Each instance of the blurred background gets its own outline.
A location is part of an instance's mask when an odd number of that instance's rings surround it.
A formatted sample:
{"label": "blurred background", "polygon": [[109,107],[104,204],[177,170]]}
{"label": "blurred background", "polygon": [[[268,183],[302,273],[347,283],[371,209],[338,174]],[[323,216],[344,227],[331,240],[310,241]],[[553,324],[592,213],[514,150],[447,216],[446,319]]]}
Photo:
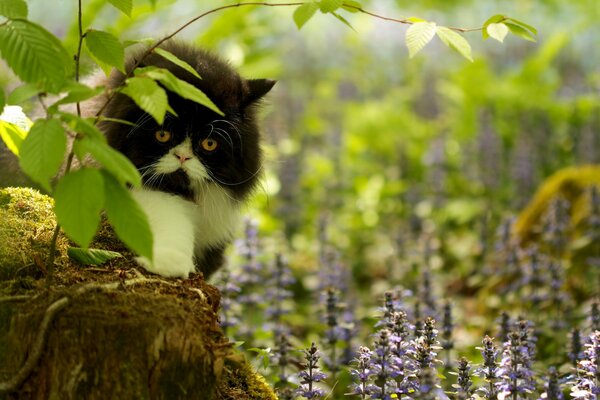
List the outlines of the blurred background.
{"label": "blurred background", "polygon": [[[223,55],[248,78],[266,77],[279,80],[262,109],[267,163],[264,181],[247,212],[257,222],[267,259],[276,251],[284,251],[298,280],[294,288],[296,303],[309,300],[307,293],[320,283],[313,273],[324,268],[325,259],[335,258],[346,266],[352,286],[373,304],[381,300],[383,292],[399,284],[415,292],[424,291],[461,304],[456,313],[463,334],[458,342],[475,343],[503,307],[521,312],[530,307],[523,300],[528,290],[512,292],[516,270],[498,273],[498,255],[507,248],[506,223],[530,203],[539,185],[562,168],[600,163],[600,3],[596,0],[425,0],[419,1],[363,0],[364,9],[397,18],[414,16],[449,26],[469,28],[481,26],[491,15],[504,14],[534,25],[539,31],[536,44],[511,35],[502,43],[482,39],[480,31],[465,34],[473,48],[474,62],[470,63],[435,39],[411,60],[403,40],[407,26],[378,20],[365,15],[341,12],[354,27],[353,31],[329,15],[317,15],[299,31],[292,20],[293,8],[247,7],[220,12],[197,21],[178,36]],[[144,0],[136,0],[131,20],[100,0],[84,1],[84,25],[109,31],[123,40],[162,37],[193,17],[227,2],[217,1],[157,0],[155,6]],[[76,47],[75,2],[64,0],[30,0],[30,18],[63,38],[70,52]],[[577,310],[599,292],[585,281],[598,282],[598,270],[574,259],[559,253],[567,279],[559,288],[568,290],[570,298],[560,310]],[[17,83],[13,76],[0,64],[0,83],[8,94]],[[360,318],[373,314],[373,307],[357,311]],[[583,313],[570,313],[572,321],[583,320]],[[423,278],[423,264],[435,278]],[[589,249],[590,238],[576,246]],[[337,256],[325,256],[331,246]],[[290,324],[303,325],[291,316]]]}

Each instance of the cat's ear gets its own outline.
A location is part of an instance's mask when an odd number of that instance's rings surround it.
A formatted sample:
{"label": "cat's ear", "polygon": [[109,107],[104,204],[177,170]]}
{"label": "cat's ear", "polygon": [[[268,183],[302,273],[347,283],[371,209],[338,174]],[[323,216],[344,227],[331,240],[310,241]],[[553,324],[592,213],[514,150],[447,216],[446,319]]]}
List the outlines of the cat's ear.
{"label": "cat's ear", "polygon": [[250,79],[246,80],[247,90],[244,97],[243,101],[243,105],[247,106],[255,102],[267,94],[272,88],[276,82],[275,80],[265,79]]}

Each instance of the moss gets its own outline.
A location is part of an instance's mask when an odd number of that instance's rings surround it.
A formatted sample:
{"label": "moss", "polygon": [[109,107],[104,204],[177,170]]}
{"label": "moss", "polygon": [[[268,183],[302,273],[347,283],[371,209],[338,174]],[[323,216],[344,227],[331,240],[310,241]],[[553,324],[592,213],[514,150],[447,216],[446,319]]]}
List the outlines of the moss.
{"label": "moss", "polygon": [[[0,281],[33,274],[40,273],[40,269],[44,264],[40,261],[45,259],[48,247],[51,240],[56,221],[53,212],[53,202],[51,198],[41,194],[35,190],[27,188],[0,188]],[[62,237],[60,244],[64,246],[67,242]]]}
{"label": "moss", "polygon": [[218,389],[218,400],[277,400],[277,397],[272,389],[261,375],[257,373],[243,356],[227,357],[225,365],[226,374]]}

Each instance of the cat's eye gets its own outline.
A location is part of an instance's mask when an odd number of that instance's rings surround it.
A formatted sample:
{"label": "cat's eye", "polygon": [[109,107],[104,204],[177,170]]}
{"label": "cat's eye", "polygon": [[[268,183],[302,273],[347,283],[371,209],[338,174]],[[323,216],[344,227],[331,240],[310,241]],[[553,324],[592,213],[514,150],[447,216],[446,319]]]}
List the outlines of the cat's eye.
{"label": "cat's eye", "polygon": [[210,138],[204,138],[201,143],[201,147],[206,151],[211,152],[216,150],[218,146],[218,142],[214,139]]}
{"label": "cat's eye", "polygon": [[156,140],[161,143],[165,143],[169,141],[170,140],[172,136],[170,132],[169,131],[161,130],[160,131],[156,131],[155,136]]}

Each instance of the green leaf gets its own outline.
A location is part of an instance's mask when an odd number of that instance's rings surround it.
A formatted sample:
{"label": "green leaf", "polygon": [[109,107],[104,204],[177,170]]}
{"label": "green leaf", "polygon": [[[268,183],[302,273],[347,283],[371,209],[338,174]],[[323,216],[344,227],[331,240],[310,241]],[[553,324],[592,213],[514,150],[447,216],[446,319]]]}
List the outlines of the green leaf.
{"label": "green leaf", "polygon": [[6,99],[5,96],[4,91],[1,87],[0,90],[0,114],[2,114],[4,107],[6,103]]}
{"label": "green leaf", "polygon": [[67,253],[70,258],[83,265],[95,265],[93,266],[101,265],[115,258],[123,257],[121,253],[107,250],[95,249],[86,249],[74,247],[70,247],[67,249]]}
{"label": "green leaf", "polygon": [[114,177],[105,171],[103,171],[104,177],[104,181],[107,194],[105,208],[107,217],[119,238],[131,249],[140,255],[152,260],[153,239],[149,223],[146,215],[127,189],[120,185]]}
{"label": "green leaf", "polygon": [[353,13],[358,13],[362,6],[358,1],[350,0],[344,0],[343,3],[342,8],[347,11]]}
{"label": "green leaf", "polygon": [[496,14],[484,22],[483,26],[484,28],[488,26],[489,24],[502,22],[503,21],[506,19],[505,15],[501,14]]}
{"label": "green leaf", "polygon": [[21,106],[14,106],[6,105],[0,115],[0,137],[4,142],[9,150],[18,156],[20,148],[32,124],[32,123],[23,112]]}
{"label": "green leaf", "polygon": [[417,17],[410,17],[406,19],[406,20],[413,23],[424,22],[429,22],[424,19]]}
{"label": "green leaf", "polygon": [[294,21],[299,29],[301,29],[314,15],[319,8],[318,4],[314,2],[311,2],[300,5],[294,12],[293,17]]}
{"label": "green leaf", "polygon": [[436,31],[436,24],[431,22],[416,22],[409,27],[406,33],[406,44],[408,48],[410,58],[414,57],[423,47],[428,44],[435,35]]}
{"label": "green leaf", "polygon": [[38,183],[46,190],[51,191],[50,183],[50,179],[55,176],[63,162],[67,144],[64,130],[59,120],[53,119],[43,119],[35,122],[22,144],[20,148],[20,165],[22,169],[30,178]]}
{"label": "green leaf", "polygon": [[116,68],[123,73],[125,72],[124,65],[124,50],[123,46],[117,38],[108,32],[90,29],[85,33],[85,40],[87,48],[94,57],[95,58],[103,63],[107,64]]}
{"label": "green leaf", "polygon": [[172,63],[182,68],[190,73],[199,79],[202,79],[198,72],[189,64],[168,51],[160,48],[157,48],[153,51],[158,54]]}
{"label": "green leaf", "polygon": [[94,97],[103,92],[104,88],[100,87],[93,88],[76,82],[70,81],[64,88],[67,95],[56,102],[49,107],[48,108],[49,113],[55,113],[60,105],[80,102]]}
{"label": "green leaf", "polygon": [[120,91],[124,94],[133,99],[138,106],[149,114],[161,125],[163,124],[164,118],[168,108],[168,101],[166,92],[152,79],[145,77],[134,77],[126,80],[126,86]]}
{"label": "green leaf", "polygon": [[536,42],[536,40],[529,31],[522,27],[523,26],[518,25],[508,22],[505,23],[506,27],[507,26],[511,33],[524,39],[532,42]]}
{"label": "green leaf", "polygon": [[121,153],[111,147],[104,141],[98,141],[85,137],[74,142],[74,149],[79,158],[83,158],[86,154],[90,154],[97,161],[107,170],[123,185],[128,183],[136,187],[141,186],[141,179],[138,171],[128,158]]}
{"label": "green leaf", "polygon": [[108,2],[121,11],[126,15],[131,18],[132,6],[133,0],[108,0]]}
{"label": "green leaf", "polygon": [[490,37],[491,37],[502,43],[509,31],[508,27],[503,23],[490,23],[486,28],[486,30]]}
{"label": "green leaf", "polygon": [[437,28],[437,34],[440,39],[449,47],[453,49],[466,58],[470,61],[473,62],[471,47],[468,42],[463,36],[452,30],[446,27],[441,26]]}
{"label": "green leaf", "polygon": [[100,212],[104,204],[104,186],[103,177],[98,169],[82,168],[78,170],[69,172],[58,183],[54,191],[55,207],[55,212],[58,222],[69,238],[82,247],[87,248],[95,235],[100,219]]}
{"label": "green leaf", "polygon": [[60,88],[72,69],[72,59],[57,38],[40,26],[29,21],[23,20],[9,20],[0,27],[0,53],[12,70],[25,82],[40,83],[49,91],[54,92]]}
{"label": "green leaf", "polygon": [[94,118],[86,118],[80,117],[74,114],[69,113],[59,112],[58,115],[60,119],[66,123],[71,130],[86,137],[88,137],[96,141],[106,143],[106,139],[104,135],[94,124]]}
{"label": "green leaf", "polygon": [[191,84],[178,78],[169,71],[165,69],[148,67],[146,68],[140,68],[136,70],[136,76],[144,76],[160,82],[169,90],[184,98],[195,102],[202,105],[223,116],[224,114],[212,101],[211,99],[198,88]]}
{"label": "green leaf", "polygon": [[337,19],[346,25],[346,26],[355,31],[354,27],[342,16],[339,14],[335,12],[331,12],[332,15]]}
{"label": "green leaf", "polygon": [[508,18],[508,21],[520,26],[528,30],[535,35],[537,35],[538,32],[536,28],[526,23],[519,20],[517,20],[513,18]]}
{"label": "green leaf", "polygon": [[30,84],[24,84],[14,89],[11,93],[8,98],[8,104],[12,104],[15,105],[20,104],[29,99],[37,95],[39,91],[36,85]]}
{"label": "green leaf", "polygon": [[0,15],[4,16],[8,18],[26,18],[28,13],[28,8],[27,3],[23,0],[0,0]]}
{"label": "green leaf", "polygon": [[321,0],[319,3],[319,7],[321,12],[324,13],[331,13],[335,11],[341,7],[343,3],[343,0]]}
{"label": "green leaf", "polygon": [[13,153],[18,156],[20,147],[23,141],[27,134],[24,130],[13,124],[2,120],[0,120],[0,137],[4,142],[9,150]]}

